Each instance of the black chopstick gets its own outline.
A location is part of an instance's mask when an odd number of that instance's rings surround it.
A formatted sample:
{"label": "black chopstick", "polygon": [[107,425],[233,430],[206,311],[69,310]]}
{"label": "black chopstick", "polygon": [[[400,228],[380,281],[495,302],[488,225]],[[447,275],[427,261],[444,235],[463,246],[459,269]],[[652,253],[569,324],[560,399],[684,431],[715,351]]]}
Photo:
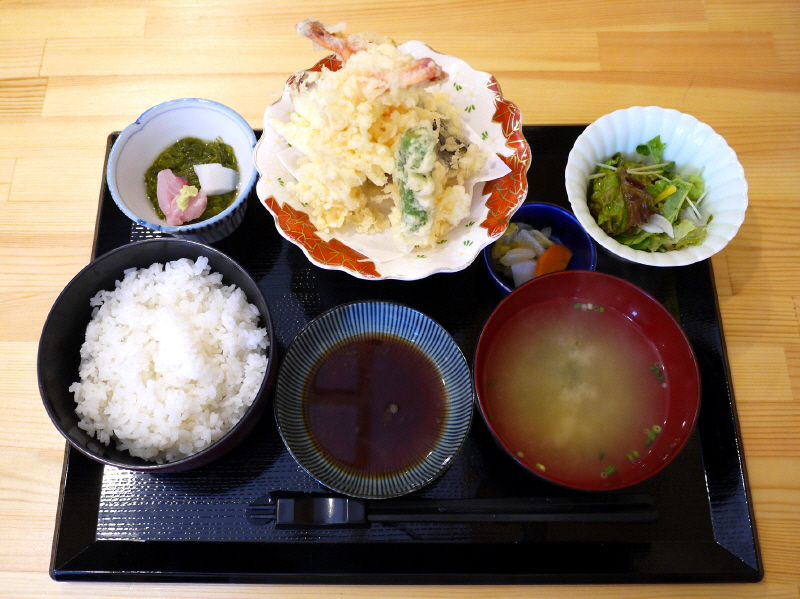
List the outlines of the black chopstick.
{"label": "black chopstick", "polygon": [[658,517],[653,498],[644,494],[589,495],[569,497],[546,497],[390,500],[366,500],[341,496],[284,492],[273,492],[258,499],[249,506],[246,519],[253,524],[262,525],[274,522],[277,528],[319,528],[365,526],[372,522],[469,523],[581,522],[638,523],[655,521]]}

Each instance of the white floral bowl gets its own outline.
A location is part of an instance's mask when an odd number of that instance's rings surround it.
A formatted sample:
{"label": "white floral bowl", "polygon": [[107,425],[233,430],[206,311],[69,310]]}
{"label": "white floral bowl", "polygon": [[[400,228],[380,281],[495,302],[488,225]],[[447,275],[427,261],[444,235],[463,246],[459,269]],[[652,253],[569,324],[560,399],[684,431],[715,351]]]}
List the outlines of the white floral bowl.
{"label": "white floral bowl", "polygon": [[[633,262],[655,266],[679,266],[691,264],[708,258],[723,249],[736,234],[743,222],[748,202],[748,188],[743,169],[735,153],[723,138],[710,127],[690,115],[671,109],[650,106],[621,109],[602,117],[587,127],[577,140],[569,155],[565,175],[567,193],[574,214],[595,241],[612,254]],[[699,245],[660,253],[633,249],[614,240],[598,226],[588,208],[589,176],[598,170],[596,163],[605,161],[618,151],[623,157],[636,158],[635,148],[658,135],[665,145],[664,159],[675,162],[677,172],[684,174],[700,174],[708,191],[699,208],[702,215],[711,214],[713,218],[708,226],[706,239]]]}
{"label": "white floral bowl", "polygon": [[[454,106],[461,111],[462,119],[480,137],[479,148],[498,156],[507,167],[507,174],[475,185],[470,215],[452,229],[436,247],[381,260],[368,240],[365,247],[357,247],[347,238],[321,232],[313,224],[301,203],[290,194],[284,184],[294,178],[277,155],[288,147],[286,141],[271,128],[269,118],[286,121],[292,108],[289,86],[300,73],[293,75],[286,84],[282,97],[265,110],[263,134],[256,147],[254,158],[259,174],[256,190],[261,202],[273,216],[279,233],[302,250],[311,262],[325,269],[340,270],[359,278],[373,280],[386,279],[417,280],[439,272],[457,272],[469,266],[484,248],[504,232],[514,211],[524,202],[528,192],[527,174],[531,160],[530,149],[522,133],[522,120],[518,107],[502,96],[498,82],[490,74],[474,70],[463,60],[436,52],[420,41],[409,41],[398,47],[415,58],[432,57],[448,74],[446,81],[430,86],[430,90],[447,92]],[[333,55],[321,60],[309,70],[318,71],[324,68],[335,71],[341,68],[341,62]]]}
{"label": "white floral bowl", "polygon": [[[216,242],[231,234],[242,222],[247,206],[247,198],[255,182],[257,173],[252,160],[252,152],[256,142],[255,134],[249,124],[235,111],[219,103],[203,99],[185,98],[165,102],[149,109],[121,132],[110,152],[106,173],[106,179],[113,199],[122,212],[138,225],[184,239],[208,244]],[[199,222],[175,226],[167,225],[166,221],[157,215],[145,191],[144,174],[161,152],[180,139],[191,136],[206,140],[213,140],[219,137],[234,149],[239,171],[239,183],[238,194],[230,206],[215,216]]]}

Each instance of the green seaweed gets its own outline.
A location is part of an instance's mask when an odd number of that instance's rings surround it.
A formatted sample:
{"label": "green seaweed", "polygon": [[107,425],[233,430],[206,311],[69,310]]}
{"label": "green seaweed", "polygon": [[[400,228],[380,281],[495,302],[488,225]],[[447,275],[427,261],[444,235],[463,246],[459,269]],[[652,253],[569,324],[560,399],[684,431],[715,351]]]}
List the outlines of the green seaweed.
{"label": "green seaweed", "polygon": [[[220,138],[210,142],[204,141],[196,137],[187,137],[177,141],[163,151],[146,171],[144,177],[146,193],[158,216],[164,219],[164,215],[158,203],[157,192],[157,178],[160,171],[169,169],[177,176],[187,180],[189,185],[200,188],[199,180],[194,170],[193,165],[218,163],[225,167],[238,171],[238,164],[233,149]],[[238,194],[238,189],[224,194],[208,196],[207,207],[201,216],[193,222],[198,222],[215,216],[230,206]]]}

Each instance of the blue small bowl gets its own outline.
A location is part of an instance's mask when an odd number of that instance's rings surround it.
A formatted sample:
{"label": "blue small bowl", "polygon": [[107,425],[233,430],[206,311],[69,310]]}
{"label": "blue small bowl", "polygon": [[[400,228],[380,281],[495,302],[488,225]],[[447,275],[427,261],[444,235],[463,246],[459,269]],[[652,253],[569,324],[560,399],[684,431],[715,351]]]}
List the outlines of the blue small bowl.
{"label": "blue small bowl", "polygon": [[[524,204],[512,215],[511,222],[522,222],[530,225],[539,230],[548,227],[552,228],[551,239],[568,247],[573,254],[566,270],[579,270],[592,271],[596,269],[597,254],[594,242],[573,214],[562,207],[548,203],[539,202]],[[492,263],[491,253],[493,243],[483,249],[484,260],[493,282],[498,290],[504,295],[508,295],[515,289],[513,281],[496,270]]]}
{"label": "blue small bowl", "polygon": [[[219,103],[202,99],[188,98],[169,101],[149,109],[121,132],[110,152],[107,165],[106,179],[113,199],[122,212],[138,225],[188,240],[207,244],[216,242],[230,235],[242,222],[247,206],[247,198],[257,178],[257,171],[252,158],[256,140],[254,132],[250,126],[238,113]],[[220,138],[233,148],[238,164],[239,176],[238,195],[230,206],[220,213],[204,221],[172,227],[157,215],[145,192],[144,174],[161,152],[177,141],[186,137],[196,137],[208,141]]]}
{"label": "blue small bowl", "polygon": [[400,304],[382,301],[362,301],[341,305],[318,316],[290,343],[278,374],[274,404],[278,430],[290,454],[307,473],[329,489],[354,497],[378,499],[404,495],[427,485],[448,468],[465,441],[471,424],[474,395],[472,379],[466,359],[448,332],[425,314]]}

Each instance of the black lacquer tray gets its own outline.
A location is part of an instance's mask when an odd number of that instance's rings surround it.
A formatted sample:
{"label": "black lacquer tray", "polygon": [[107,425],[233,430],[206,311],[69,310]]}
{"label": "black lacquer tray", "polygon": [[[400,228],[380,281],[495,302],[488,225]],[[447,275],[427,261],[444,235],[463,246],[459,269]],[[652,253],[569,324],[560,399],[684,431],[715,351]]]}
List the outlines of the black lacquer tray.
{"label": "black lacquer tray", "polygon": [[[367,527],[328,529],[279,529],[271,522],[255,525],[248,517],[250,505],[272,491],[326,491],[295,464],[280,440],[271,410],[242,444],[220,461],[187,474],[157,475],[105,468],[67,447],[52,555],[51,574],[55,580],[170,581],[291,583],[478,584],[682,582],[744,582],[760,580],[763,576],[710,260],[686,267],[656,268],[620,262],[600,251],[598,269],[634,282],[667,306],[681,323],[694,347],[702,375],[702,402],[697,429],[680,455],[658,475],[624,492],[650,498],[658,516],[654,522],[578,522],[557,518],[534,522],[459,522],[373,523]],[[238,260],[256,278],[272,310],[279,356],[304,325],[327,308],[358,299],[388,299],[405,303],[428,314],[449,330],[471,363],[481,328],[501,297],[492,286],[481,258],[459,273],[433,275],[419,282],[367,281],[313,266],[297,248],[283,239],[253,191],[245,221],[233,236],[215,245]],[[411,497],[418,499],[530,497],[565,499],[587,495],[555,487],[526,473],[496,447],[479,416],[475,418],[467,443],[445,475]],[[529,201],[547,201],[567,206],[564,177],[567,155],[583,126],[524,127],[532,152]],[[100,198],[94,256],[154,234],[131,223],[116,207],[104,183]]]}

